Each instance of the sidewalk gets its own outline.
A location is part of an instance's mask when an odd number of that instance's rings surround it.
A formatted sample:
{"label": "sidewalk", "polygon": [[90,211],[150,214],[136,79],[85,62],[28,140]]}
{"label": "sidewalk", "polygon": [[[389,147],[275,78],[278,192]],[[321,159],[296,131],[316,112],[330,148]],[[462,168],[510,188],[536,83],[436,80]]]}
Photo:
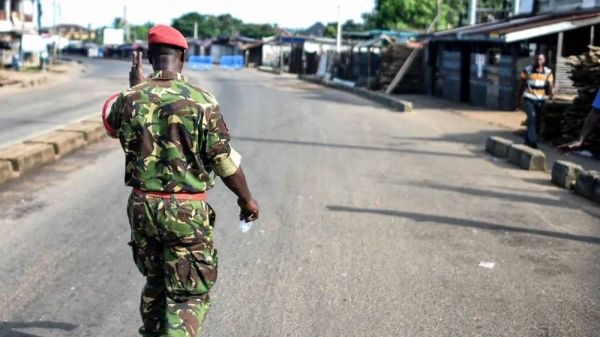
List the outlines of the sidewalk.
{"label": "sidewalk", "polygon": [[18,72],[10,70],[0,70],[0,96],[4,95],[8,95],[35,88],[44,87],[64,82],[77,76],[85,71],[85,66],[76,62],[65,61],[60,64],[54,65],[50,65],[47,71],[28,71]]}
{"label": "sidewalk", "polygon": [[[483,149],[486,139],[490,136],[501,136],[512,140],[518,143],[524,143],[523,135],[526,128],[521,124],[526,118],[525,114],[521,112],[482,110],[483,108],[471,106],[466,104],[458,103],[431,96],[423,95],[396,95],[394,96],[406,101],[412,102],[414,113],[418,113],[426,111],[441,115],[446,114],[451,114],[458,115],[473,121],[484,123],[492,127],[490,129],[482,130],[481,136],[471,140],[477,142]],[[541,143],[540,148],[546,155],[548,165],[551,167],[556,160],[565,160],[573,162],[582,166],[587,170],[596,170],[600,171],[600,161],[590,158],[579,156],[574,154],[560,155],[553,146]]]}

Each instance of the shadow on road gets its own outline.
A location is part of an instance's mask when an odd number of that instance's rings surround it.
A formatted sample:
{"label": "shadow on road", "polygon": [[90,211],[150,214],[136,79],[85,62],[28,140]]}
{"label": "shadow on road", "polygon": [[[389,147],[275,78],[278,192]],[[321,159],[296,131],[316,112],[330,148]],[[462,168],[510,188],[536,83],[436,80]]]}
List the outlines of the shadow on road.
{"label": "shadow on road", "polygon": [[73,324],[60,322],[42,321],[38,321],[36,322],[0,322],[0,337],[40,337],[40,336],[18,331],[14,331],[14,329],[26,329],[30,328],[43,329],[50,329],[57,330],[70,331],[74,330],[78,326]]}
{"label": "shadow on road", "polygon": [[374,214],[412,219],[417,222],[430,222],[445,225],[457,226],[501,232],[510,232],[530,234],[540,236],[562,239],[595,244],[600,244],[600,237],[584,236],[567,233],[558,232],[543,230],[502,225],[498,224],[473,220],[426,214],[394,210],[378,209],[358,208],[334,205],[328,205],[327,209],[334,212],[344,212],[357,213]]}
{"label": "shadow on road", "polygon": [[572,205],[564,203],[564,201],[534,196],[512,193],[501,192],[468,187],[464,187],[441,184],[427,181],[421,182],[397,183],[399,184],[407,186],[428,188],[435,190],[440,190],[470,195],[505,200],[520,203],[529,203],[539,205],[543,205],[562,208],[567,208],[571,209]]}
{"label": "shadow on road", "polygon": [[376,151],[389,152],[406,153],[419,155],[442,156],[472,159],[478,158],[474,155],[432,151],[414,150],[406,149],[378,147],[359,145],[340,144],[330,143],[324,143],[304,141],[294,140],[272,139],[245,137],[235,137],[235,140],[253,142],[270,143],[274,143],[305,146],[326,147],[333,148],[357,150]]}

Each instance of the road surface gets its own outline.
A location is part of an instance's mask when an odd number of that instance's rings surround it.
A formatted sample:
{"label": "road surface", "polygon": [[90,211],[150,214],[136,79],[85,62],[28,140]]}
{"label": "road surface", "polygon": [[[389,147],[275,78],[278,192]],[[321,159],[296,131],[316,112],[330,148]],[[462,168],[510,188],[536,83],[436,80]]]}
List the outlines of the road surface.
{"label": "road surface", "polygon": [[[492,160],[481,151],[485,136],[500,130],[429,106],[424,98],[412,114],[397,114],[358,97],[288,78],[250,71],[232,72],[217,70],[205,73],[189,72],[192,81],[217,95],[256,197],[262,204],[262,218],[251,232],[243,235],[237,228],[235,200],[221,184],[209,195],[217,214],[216,238],[220,259],[219,280],[213,291],[214,304],[205,325],[203,336],[219,337],[454,336],[600,336],[600,212],[596,205],[549,185],[545,174],[524,172]],[[140,323],[137,308],[142,279],[131,260],[125,206],[129,191],[123,185],[123,157],[117,143],[107,139],[0,189],[0,337],[109,336],[134,336]],[[127,79],[109,71],[101,92],[94,92],[95,79],[81,78],[89,86],[73,86],[67,103],[54,98],[58,89],[35,93],[31,101],[12,102],[24,122],[13,125],[27,131],[39,116],[52,123],[84,113]],[[2,108],[2,120],[17,121],[17,114]],[[3,126],[0,135],[6,139],[15,133]],[[493,269],[479,267],[480,262],[493,262]],[[127,69],[127,64],[114,63],[116,69]]]}
{"label": "road surface", "polygon": [[41,90],[23,90],[15,94],[4,95],[0,90],[0,99],[2,103],[0,110],[0,146],[14,143],[65,124],[64,122],[83,118],[88,116],[100,107],[109,96],[127,86],[130,63],[117,60],[103,59],[90,61],[83,58],[75,57],[75,60],[85,61],[86,68],[83,76],[73,78],[65,83],[57,84]]}

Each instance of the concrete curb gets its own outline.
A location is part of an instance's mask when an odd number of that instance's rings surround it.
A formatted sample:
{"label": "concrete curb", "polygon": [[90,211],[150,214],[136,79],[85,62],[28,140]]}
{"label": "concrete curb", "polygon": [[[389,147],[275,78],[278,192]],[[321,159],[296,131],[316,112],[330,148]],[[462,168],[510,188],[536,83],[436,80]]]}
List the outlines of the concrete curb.
{"label": "concrete curb", "polygon": [[281,75],[281,71],[272,67],[262,66],[260,66],[255,69],[262,72],[265,72],[277,75]]}
{"label": "concrete curb", "polygon": [[508,149],[508,162],[527,170],[546,171],[546,159],[545,155],[542,151],[528,147],[529,146],[518,144],[512,144]]}
{"label": "concrete curb", "polygon": [[75,132],[81,134],[84,138],[87,143],[92,143],[98,141],[106,136],[106,132],[102,123],[98,118],[94,119],[87,119],[80,122],[76,123],[69,124],[57,130],[59,132],[63,132],[70,133]]}
{"label": "concrete curb", "polygon": [[575,193],[587,199],[600,203],[600,173],[596,171],[587,171],[581,173],[578,177],[576,181],[575,188]]}
{"label": "concrete curb", "polygon": [[56,159],[54,148],[51,144],[31,143],[21,143],[0,150],[0,160],[11,162],[13,173],[14,171],[13,177],[17,177],[24,173],[28,172],[47,163]]}
{"label": "concrete curb", "polygon": [[12,164],[8,161],[0,161],[0,184],[9,180],[15,177],[15,174],[12,168]]}
{"label": "concrete curb", "polygon": [[[553,165],[550,179],[552,183],[562,188],[569,190],[574,190],[575,194],[597,203],[600,204],[600,173],[595,171],[584,171],[582,166],[567,161],[557,160]],[[508,159],[508,162],[526,170],[542,171],[546,173],[546,157],[543,151],[520,144],[515,144],[510,140],[501,137],[491,136],[486,140],[486,151],[495,157]]]}
{"label": "concrete curb", "polygon": [[73,151],[86,145],[86,142],[83,134],[74,132],[65,132],[53,131],[48,133],[26,141],[23,143],[28,144],[48,144],[53,146],[56,157],[61,157]]}
{"label": "concrete curb", "polygon": [[514,142],[505,138],[500,137],[496,136],[491,136],[493,137],[489,137],[486,143],[486,152],[487,152],[498,158],[504,158],[502,159],[508,158],[509,149],[514,143]]}
{"label": "concrete curb", "polygon": [[97,142],[106,136],[103,125],[99,117],[92,117],[84,120],[68,124],[61,128],[33,138],[0,149],[0,184],[10,180],[21,176],[46,164],[61,158],[67,154],[75,151],[87,145]]}
{"label": "concrete curb", "polygon": [[399,112],[409,112],[413,111],[413,106],[412,102],[402,100],[384,93],[373,91],[363,88],[355,87],[351,87],[329,81],[322,80],[315,77],[299,75],[299,79],[309,82],[326,86],[335,89],[352,93],[371,100],[388,107]]}
{"label": "concrete curb", "polygon": [[552,170],[552,176],[551,181],[556,185],[565,189],[572,190],[575,186],[576,181],[579,175],[583,172],[583,168],[580,166],[570,162],[558,160],[554,164]]}

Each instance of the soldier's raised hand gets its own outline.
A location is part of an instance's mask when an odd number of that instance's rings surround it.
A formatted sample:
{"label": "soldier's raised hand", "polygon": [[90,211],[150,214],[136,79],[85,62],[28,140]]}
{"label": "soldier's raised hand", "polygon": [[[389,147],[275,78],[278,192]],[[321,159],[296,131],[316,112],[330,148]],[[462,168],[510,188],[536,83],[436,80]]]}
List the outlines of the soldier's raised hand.
{"label": "soldier's raised hand", "polygon": [[132,67],[130,71],[129,76],[130,87],[133,87],[145,81],[146,78],[143,72],[143,66],[142,55],[143,55],[142,51],[136,51],[134,50],[132,54]]}

